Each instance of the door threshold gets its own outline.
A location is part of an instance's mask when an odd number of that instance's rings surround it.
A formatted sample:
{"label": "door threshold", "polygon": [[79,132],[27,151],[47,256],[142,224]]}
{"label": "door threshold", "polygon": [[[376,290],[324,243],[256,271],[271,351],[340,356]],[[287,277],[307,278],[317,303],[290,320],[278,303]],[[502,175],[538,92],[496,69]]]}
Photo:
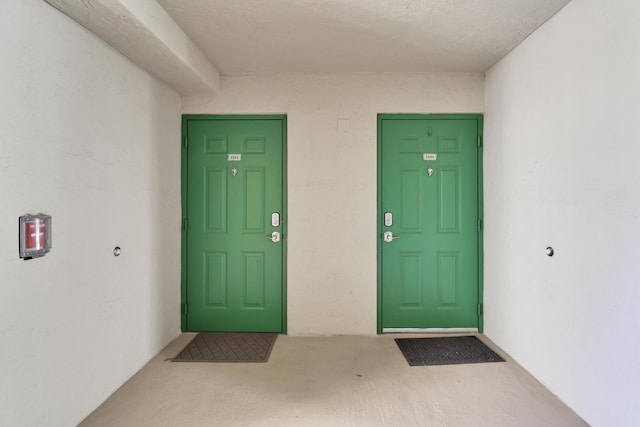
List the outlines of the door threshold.
{"label": "door threshold", "polygon": [[436,334],[443,333],[441,334],[456,333],[478,333],[478,328],[383,328],[382,333],[415,333]]}

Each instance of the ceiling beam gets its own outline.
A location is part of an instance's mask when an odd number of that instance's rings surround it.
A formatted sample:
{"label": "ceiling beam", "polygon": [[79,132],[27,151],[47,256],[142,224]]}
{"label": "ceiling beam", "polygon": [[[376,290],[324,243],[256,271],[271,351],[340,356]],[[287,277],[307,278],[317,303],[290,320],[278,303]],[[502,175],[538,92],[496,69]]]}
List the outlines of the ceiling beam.
{"label": "ceiling beam", "polygon": [[191,95],[203,93],[219,93],[220,74],[194,43],[156,1],[124,0],[44,0],[76,21],[112,46],[140,67],[167,84],[182,95]]}

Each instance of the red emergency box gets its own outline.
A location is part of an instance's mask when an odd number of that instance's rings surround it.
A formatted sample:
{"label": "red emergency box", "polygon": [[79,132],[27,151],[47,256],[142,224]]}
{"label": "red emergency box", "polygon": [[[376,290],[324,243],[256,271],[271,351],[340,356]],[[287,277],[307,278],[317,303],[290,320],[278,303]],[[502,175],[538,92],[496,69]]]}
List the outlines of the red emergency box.
{"label": "red emergency box", "polygon": [[51,250],[51,216],[42,214],[27,214],[19,218],[19,247],[20,257],[26,260],[43,256]]}

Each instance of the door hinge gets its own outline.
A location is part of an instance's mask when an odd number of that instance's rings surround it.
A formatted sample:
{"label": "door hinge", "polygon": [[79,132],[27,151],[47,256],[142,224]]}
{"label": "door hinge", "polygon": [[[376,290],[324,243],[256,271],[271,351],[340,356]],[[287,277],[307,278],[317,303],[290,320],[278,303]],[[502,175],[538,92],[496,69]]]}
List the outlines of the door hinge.
{"label": "door hinge", "polygon": [[186,232],[188,229],[188,221],[185,217],[185,219],[183,219],[182,228],[182,230]]}
{"label": "door hinge", "polygon": [[483,304],[478,304],[477,307],[477,314],[481,316],[483,315]]}
{"label": "door hinge", "polygon": [[482,219],[478,219],[477,224],[477,231],[480,232],[482,231]]}
{"label": "door hinge", "polygon": [[187,303],[183,303],[182,306],[182,314],[185,315],[188,313],[188,308]]}
{"label": "door hinge", "polygon": [[482,147],[482,136],[480,135],[478,135],[477,140],[477,147],[480,148]]}
{"label": "door hinge", "polygon": [[183,140],[183,148],[186,149],[188,148],[188,138],[186,135]]}

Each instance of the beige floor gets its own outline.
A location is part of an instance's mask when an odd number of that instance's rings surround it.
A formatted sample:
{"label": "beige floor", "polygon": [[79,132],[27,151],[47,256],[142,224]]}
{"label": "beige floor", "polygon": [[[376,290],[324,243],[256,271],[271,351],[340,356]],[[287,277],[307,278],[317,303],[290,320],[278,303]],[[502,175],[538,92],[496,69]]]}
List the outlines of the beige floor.
{"label": "beige floor", "polygon": [[180,363],[165,361],[177,354],[191,339],[192,334],[183,334],[176,339],[83,422],[81,426],[313,426],[580,426],[586,425],[576,414],[484,337],[479,337],[507,359],[507,363],[498,363],[421,367],[409,367],[393,340],[397,335],[370,336],[306,337],[279,336],[267,364],[200,363]]}

